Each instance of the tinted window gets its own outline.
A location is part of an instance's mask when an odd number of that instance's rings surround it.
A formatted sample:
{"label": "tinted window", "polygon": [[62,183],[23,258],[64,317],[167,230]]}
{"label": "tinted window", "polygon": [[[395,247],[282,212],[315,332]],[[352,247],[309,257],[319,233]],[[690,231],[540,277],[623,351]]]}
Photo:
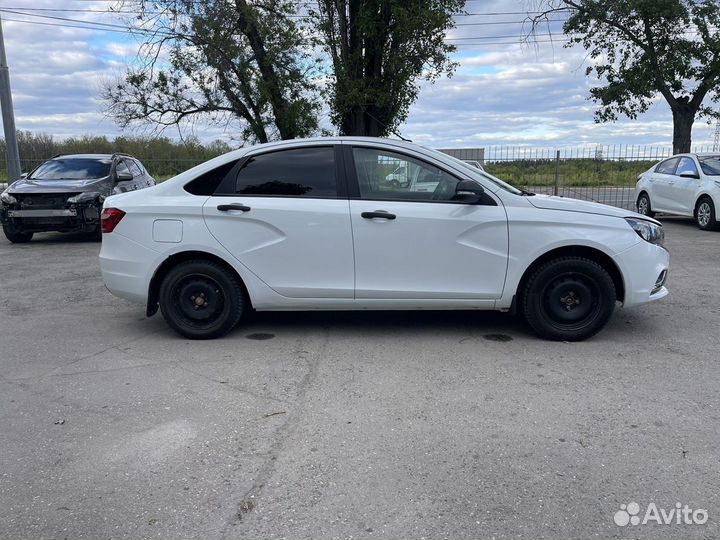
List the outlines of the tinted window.
{"label": "tinted window", "polygon": [[353,148],[353,154],[361,198],[422,201],[451,201],[455,195],[455,188],[459,180],[453,176],[432,165],[407,156],[377,149],[365,148]]}
{"label": "tinted window", "polygon": [[238,172],[235,185],[235,193],[244,195],[286,196],[301,197],[337,197],[334,151],[332,147],[284,150],[250,157]]}
{"label": "tinted window", "polygon": [[656,168],[656,173],[667,174],[674,174],[678,160],[678,158],[672,158],[667,160],[660,163]]}
{"label": "tinted window", "polygon": [[699,159],[700,164],[703,171],[706,175],[716,176],[720,176],[720,154],[715,156],[704,156]]}
{"label": "tinted window", "polygon": [[216,191],[221,183],[237,164],[237,161],[232,161],[209,171],[199,176],[184,186],[184,190],[194,195],[213,195]]}
{"label": "tinted window", "polygon": [[675,174],[677,175],[686,174],[698,174],[697,168],[694,162],[691,158],[687,157],[682,157],[679,161]]}
{"label": "tinted window", "polygon": [[77,179],[100,178],[108,176],[110,172],[111,160],[85,159],[63,159],[59,158],[48,161],[43,164],[33,172],[30,178],[37,179]]}

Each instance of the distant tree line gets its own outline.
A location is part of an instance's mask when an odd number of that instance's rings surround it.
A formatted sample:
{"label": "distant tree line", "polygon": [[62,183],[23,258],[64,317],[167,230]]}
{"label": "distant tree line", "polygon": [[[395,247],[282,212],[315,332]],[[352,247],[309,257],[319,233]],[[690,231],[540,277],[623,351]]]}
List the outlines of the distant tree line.
{"label": "distant tree line", "polygon": [[[28,172],[46,160],[58,154],[97,153],[110,153],[119,152],[131,154],[139,159],[153,176],[164,179],[233,149],[229,144],[219,140],[204,145],[195,137],[185,138],[182,142],[163,137],[119,136],[114,138],[86,135],[59,140],[46,133],[33,133],[29,131],[19,131],[17,137],[23,172]],[[5,155],[5,140],[0,138],[0,155]],[[1,167],[0,174],[6,174],[5,168]]]}

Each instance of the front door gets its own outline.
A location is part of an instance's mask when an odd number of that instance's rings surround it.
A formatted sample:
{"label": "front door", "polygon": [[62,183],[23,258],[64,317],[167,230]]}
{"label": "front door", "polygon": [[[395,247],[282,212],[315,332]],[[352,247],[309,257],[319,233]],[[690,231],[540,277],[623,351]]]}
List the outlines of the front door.
{"label": "front door", "polygon": [[[495,299],[501,296],[505,281],[508,253],[507,217],[501,203],[488,199],[488,204],[464,204],[453,200],[456,185],[459,179],[433,165],[406,155],[368,147],[352,148],[352,166],[348,169],[355,172],[360,197],[349,201],[355,249],[356,299]],[[393,171],[405,170],[406,178],[404,182],[394,182]]]}

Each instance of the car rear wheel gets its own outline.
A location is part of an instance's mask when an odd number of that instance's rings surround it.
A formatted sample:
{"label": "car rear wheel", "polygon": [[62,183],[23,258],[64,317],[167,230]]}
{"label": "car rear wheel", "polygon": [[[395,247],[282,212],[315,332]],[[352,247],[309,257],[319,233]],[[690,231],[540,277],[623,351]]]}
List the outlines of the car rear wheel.
{"label": "car rear wheel", "polygon": [[171,269],[165,277],[160,287],[159,302],[162,314],[169,326],[182,335],[191,339],[210,339],[223,336],[237,325],[245,310],[246,302],[244,291],[237,277],[221,265],[212,261],[200,260],[184,261]]}
{"label": "car rear wheel", "polygon": [[654,217],[656,213],[652,211],[649,197],[646,193],[642,193],[638,198],[636,204],[637,210],[639,214],[644,215],[648,217]]}
{"label": "car rear wheel", "polygon": [[3,231],[6,237],[10,242],[15,243],[25,243],[30,242],[33,237],[33,232],[28,232],[18,231],[13,225],[9,224],[3,224]]}
{"label": "car rear wheel", "polygon": [[552,260],[544,264],[534,271],[527,282],[523,296],[523,314],[530,326],[543,338],[561,341],[579,341],[593,336],[603,328],[609,319],[614,309],[616,301],[616,291],[612,278],[604,268],[594,261],[580,257],[565,257]]}
{"label": "car rear wheel", "polygon": [[718,229],[718,223],[716,219],[716,214],[714,204],[711,198],[707,197],[702,197],[698,203],[695,212],[695,216],[698,227],[702,230],[707,230],[709,231]]}

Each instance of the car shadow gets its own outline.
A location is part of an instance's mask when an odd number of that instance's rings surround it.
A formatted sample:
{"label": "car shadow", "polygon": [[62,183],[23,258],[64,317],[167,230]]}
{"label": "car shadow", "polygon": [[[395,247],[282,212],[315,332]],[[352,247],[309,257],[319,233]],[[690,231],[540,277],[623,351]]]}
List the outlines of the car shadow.
{"label": "car shadow", "polygon": [[382,334],[394,333],[403,334],[422,332],[451,334],[455,332],[462,336],[482,334],[488,339],[499,341],[510,341],[513,337],[533,337],[534,335],[520,317],[509,314],[492,311],[463,310],[443,311],[418,310],[408,311],[376,311],[364,310],[360,311],[267,312],[254,312],[244,319],[240,327],[233,331],[233,335],[244,335],[253,340],[253,334],[261,333],[304,330],[313,331],[321,328],[330,331]]}
{"label": "car shadow", "polygon": [[37,244],[52,244],[75,243],[89,243],[100,244],[100,240],[99,242],[92,233],[68,232],[69,233],[51,232],[44,232],[40,233],[36,233],[28,245]]}

